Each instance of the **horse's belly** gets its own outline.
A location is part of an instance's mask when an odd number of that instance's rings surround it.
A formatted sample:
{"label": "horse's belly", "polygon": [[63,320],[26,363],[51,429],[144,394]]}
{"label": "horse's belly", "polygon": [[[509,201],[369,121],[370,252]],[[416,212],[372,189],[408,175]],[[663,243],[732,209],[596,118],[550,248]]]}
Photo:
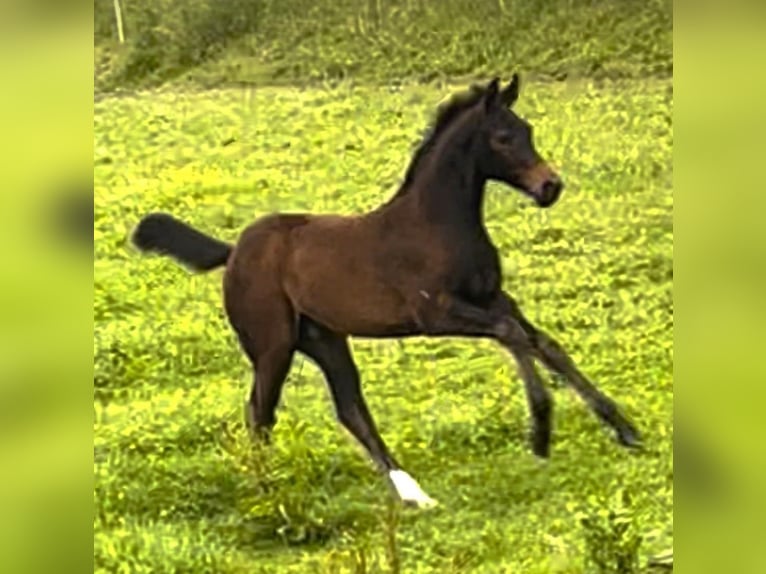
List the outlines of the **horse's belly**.
{"label": "horse's belly", "polygon": [[403,301],[389,291],[379,288],[364,288],[358,283],[352,286],[336,284],[310,288],[302,292],[295,302],[298,312],[308,316],[336,332],[359,336],[380,336],[403,335],[415,328],[414,318]]}
{"label": "horse's belly", "polygon": [[378,279],[375,271],[367,261],[356,261],[339,253],[333,257],[308,255],[297,259],[287,277],[286,290],[297,312],[307,316],[336,332],[360,336],[388,336],[409,334],[415,327],[414,317],[406,302],[398,292]]}

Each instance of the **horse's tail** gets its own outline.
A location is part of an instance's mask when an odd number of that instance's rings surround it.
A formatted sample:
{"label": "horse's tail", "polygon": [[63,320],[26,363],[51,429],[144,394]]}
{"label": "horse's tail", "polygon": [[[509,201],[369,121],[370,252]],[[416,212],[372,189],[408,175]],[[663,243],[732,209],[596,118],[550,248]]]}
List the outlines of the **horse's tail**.
{"label": "horse's tail", "polygon": [[217,267],[225,265],[234,246],[202,233],[168,214],[162,213],[151,213],[141,220],[132,235],[132,242],[140,250],[144,252],[154,252],[169,256],[195,271],[201,272],[211,270]]}

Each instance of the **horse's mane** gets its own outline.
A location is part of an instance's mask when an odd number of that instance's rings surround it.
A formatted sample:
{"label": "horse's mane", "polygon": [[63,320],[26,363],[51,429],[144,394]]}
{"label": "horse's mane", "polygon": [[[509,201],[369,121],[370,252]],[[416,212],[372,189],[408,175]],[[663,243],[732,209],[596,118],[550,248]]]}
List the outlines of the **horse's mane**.
{"label": "horse's mane", "polygon": [[480,100],[487,93],[487,86],[473,84],[466,90],[455,94],[438,106],[434,119],[427,129],[424,137],[414,152],[405,174],[404,180],[394,197],[395,198],[405,194],[414,180],[414,178],[424,159],[434,147],[439,137],[454,120]]}

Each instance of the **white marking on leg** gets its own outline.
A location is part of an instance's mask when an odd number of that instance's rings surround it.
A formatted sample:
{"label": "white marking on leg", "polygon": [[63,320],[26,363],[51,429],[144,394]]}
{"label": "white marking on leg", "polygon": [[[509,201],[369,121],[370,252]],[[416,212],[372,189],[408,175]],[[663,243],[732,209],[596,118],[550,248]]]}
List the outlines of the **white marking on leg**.
{"label": "white marking on leg", "polygon": [[416,481],[404,470],[398,469],[389,471],[389,477],[401,500],[406,503],[414,505],[421,508],[427,508],[436,506],[438,502],[430,497],[424,492]]}

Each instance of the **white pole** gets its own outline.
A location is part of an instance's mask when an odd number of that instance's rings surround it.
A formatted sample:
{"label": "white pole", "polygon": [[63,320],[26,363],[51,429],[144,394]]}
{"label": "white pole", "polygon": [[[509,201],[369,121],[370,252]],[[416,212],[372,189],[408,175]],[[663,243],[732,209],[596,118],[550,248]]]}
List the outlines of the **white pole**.
{"label": "white pole", "polygon": [[120,2],[119,0],[114,0],[114,7],[117,26],[118,35],[119,41],[122,44],[125,40],[124,35],[122,18]]}

